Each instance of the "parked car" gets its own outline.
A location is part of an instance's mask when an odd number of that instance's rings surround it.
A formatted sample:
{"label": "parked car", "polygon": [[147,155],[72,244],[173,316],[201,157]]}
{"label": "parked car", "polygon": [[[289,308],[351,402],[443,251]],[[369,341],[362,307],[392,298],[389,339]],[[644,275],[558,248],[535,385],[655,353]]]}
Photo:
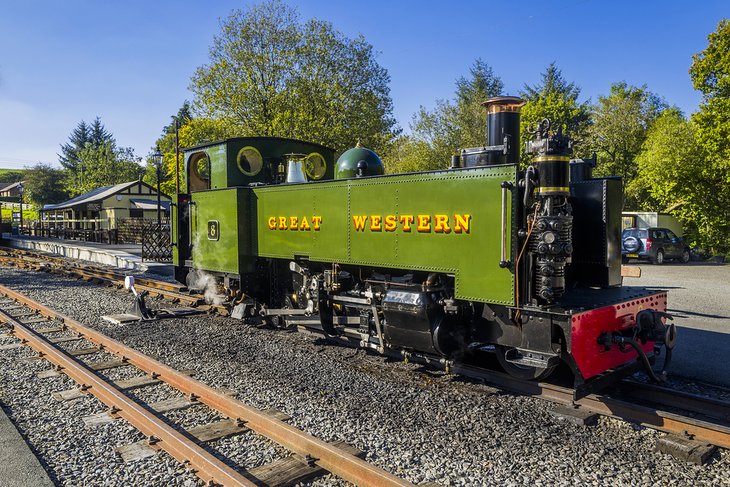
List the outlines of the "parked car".
{"label": "parked car", "polygon": [[690,250],[682,238],[678,237],[675,233],[666,228],[626,228],[622,234],[622,257],[624,261],[630,258],[650,260],[654,264],[662,264],[668,259],[674,259],[685,263],[690,260]]}

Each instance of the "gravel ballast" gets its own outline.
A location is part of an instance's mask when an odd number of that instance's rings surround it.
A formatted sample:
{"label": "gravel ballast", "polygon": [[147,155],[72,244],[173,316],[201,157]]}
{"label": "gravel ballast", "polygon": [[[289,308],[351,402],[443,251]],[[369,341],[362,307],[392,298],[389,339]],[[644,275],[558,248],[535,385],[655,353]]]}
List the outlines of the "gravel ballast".
{"label": "gravel ballast", "polygon": [[[538,399],[514,396],[457,376],[424,370],[418,365],[392,361],[354,349],[336,346],[309,335],[250,327],[235,319],[207,316],[119,326],[102,321],[101,315],[123,312],[131,303],[130,296],[111,288],[42,273],[0,268],[0,282],[178,369],[195,369],[197,378],[214,387],[233,389],[239,399],[260,409],[275,408],[293,417],[291,423],[326,441],[344,440],[366,452],[368,460],[415,483],[434,482],[443,485],[730,485],[728,456],[722,451],[706,466],[687,464],[655,451],[655,441],[662,434],[620,421],[602,418],[596,427],[581,427],[559,420],[549,413],[556,406]],[[85,426],[80,417],[105,410],[101,402],[89,397],[61,403],[51,398],[51,393],[75,386],[69,378],[37,379],[35,372],[49,368],[45,361],[17,362],[17,358],[32,354],[27,348],[0,351],[0,398],[8,414],[28,440],[55,481],[64,485],[193,485],[198,480],[164,453],[127,465],[114,452],[114,447],[140,440],[141,435],[121,420],[92,429]],[[216,451],[249,469],[285,455],[285,450],[251,433],[213,442]],[[188,410],[168,414],[188,427],[218,419],[215,414],[196,406]],[[133,391],[143,400],[160,400],[176,394],[165,385]],[[313,485],[345,485],[342,481],[329,476],[315,480]],[[126,378],[128,368],[107,372],[111,379]],[[151,307],[171,307],[164,302],[150,301]]]}

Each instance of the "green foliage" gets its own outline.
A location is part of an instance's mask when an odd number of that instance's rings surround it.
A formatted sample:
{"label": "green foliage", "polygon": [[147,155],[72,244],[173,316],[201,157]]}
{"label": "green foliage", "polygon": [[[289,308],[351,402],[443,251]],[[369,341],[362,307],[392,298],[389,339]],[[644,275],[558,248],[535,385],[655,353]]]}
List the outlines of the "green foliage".
{"label": "green foliage", "polygon": [[0,182],[5,183],[12,183],[20,181],[24,179],[25,170],[15,169],[0,169]]}
{"label": "green foliage", "polygon": [[730,221],[730,188],[725,182],[730,175],[730,167],[721,174],[703,150],[696,137],[696,129],[693,123],[685,119],[678,109],[667,109],[659,116],[650,128],[641,153],[637,158],[638,174],[627,189],[628,195],[641,203],[641,209],[672,212],[680,221],[688,232],[692,244],[713,250],[726,249],[730,243],[727,238]]}
{"label": "green foliage", "polygon": [[68,190],[71,196],[82,194],[102,186],[113,185],[138,179],[143,174],[143,168],[138,164],[131,148],[117,148],[113,142],[105,142],[98,145],[90,143],[78,152],[78,163],[76,172],[67,171],[67,181],[73,181]]}
{"label": "green foliage", "polygon": [[[3,221],[10,221],[12,217],[12,213],[19,211],[19,204],[12,204],[12,205],[5,203],[0,209],[0,219]],[[25,222],[38,220],[38,214],[37,210],[31,207],[24,204],[23,207],[23,217]]]}
{"label": "green foliage", "polygon": [[192,78],[190,87],[195,95],[195,106],[208,118],[222,120],[237,127],[237,134],[245,136],[277,136],[299,138],[323,144],[342,151],[360,142],[376,151],[383,151],[398,132],[392,110],[388,72],[377,63],[372,46],[361,36],[350,40],[327,22],[314,19],[302,23],[296,10],[278,0],[269,0],[242,10],[236,10],[222,22],[220,33],[215,37],[209,55],[210,63],[198,68]]}
{"label": "green foliage", "polygon": [[727,250],[730,246],[730,176],[730,21],[724,19],[718,25],[717,29],[708,36],[708,47],[693,57],[693,63],[690,69],[690,75],[695,88],[702,92],[703,100],[698,111],[692,115],[692,119],[696,141],[704,154],[702,170],[706,187],[704,213],[698,216],[706,222],[706,231],[700,234],[705,245],[712,246],[719,250]]}
{"label": "green foliage", "polygon": [[708,46],[703,52],[693,55],[693,63],[690,69],[690,73],[695,89],[699,90],[708,98],[730,98],[730,20],[724,19],[719,22],[717,30],[708,36]]}
{"label": "green foliage", "polygon": [[63,168],[64,182],[65,191],[71,196],[82,194],[100,186],[111,185],[134,180],[141,175],[142,169],[136,162],[136,158],[131,148],[123,148],[117,147],[115,138],[104,126],[97,116],[90,126],[82,120],[70,135],[68,143],[62,145],[59,161]]}
{"label": "green foliage", "polygon": [[434,110],[430,111],[422,106],[414,116],[411,125],[411,136],[401,136],[385,156],[384,160],[389,172],[407,172],[442,169],[449,166],[451,156],[457,154],[460,148],[484,146],[486,142],[486,126],[487,114],[481,103],[491,97],[501,94],[503,87],[501,79],[494,74],[492,68],[480,59],[476,59],[470,69],[470,76],[457,78],[455,97],[450,101],[438,100]]}
{"label": "green foliage", "polygon": [[525,142],[533,136],[529,133],[546,117],[550,121],[552,129],[556,130],[560,127],[575,140],[581,140],[585,138],[587,129],[590,124],[590,106],[588,102],[579,103],[580,88],[564,79],[562,73],[557,67],[555,63],[551,63],[542,74],[541,82],[532,86],[526,84],[520,95],[526,102],[521,113],[521,161],[525,164],[531,160],[525,149]]}
{"label": "green foliage", "polygon": [[55,168],[49,164],[39,163],[30,168],[25,172],[24,183],[24,199],[39,208],[46,204],[58,203],[64,201],[68,198],[68,194],[63,187],[64,176],[63,171]]}
{"label": "green foliage", "polygon": [[189,101],[186,99],[176,115],[171,116],[171,123],[163,128],[162,132],[163,136],[167,134],[175,134],[176,122],[179,127],[183,125],[193,119],[192,109]]}
{"label": "green foliage", "polygon": [[694,61],[690,69],[690,74],[695,88],[703,93],[703,101],[698,112],[693,115],[693,120],[697,127],[697,137],[702,146],[718,165],[730,164],[730,21],[725,19],[720,22],[715,32],[711,33],[708,37],[709,44],[707,48],[693,57]]}
{"label": "green foliage", "polygon": [[[617,175],[623,178],[625,189],[637,175],[637,166],[636,159],[641,150],[651,125],[668,106],[660,97],[650,92],[646,86],[638,87],[631,86],[624,82],[619,82],[611,85],[610,95],[600,97],[593,113],[593,124],[590,129],[589,147],[598,152],[597,175]],[[627,208],[637,207],[638,202],[634,199],[628,199],[625,203]]]}
{"label": "green foliage", "polygon": [[59,154],[59,161],[63,168],[75,172],[79,170],[79,152],[85,148],[89,144],[97,146],[107,142],[113,142],[114,138],[105,128],[99,117],[96,117],[91,125],[87,124],[82,120],[72,132],[69,138],[69,142],[61,145],[61,154]]}

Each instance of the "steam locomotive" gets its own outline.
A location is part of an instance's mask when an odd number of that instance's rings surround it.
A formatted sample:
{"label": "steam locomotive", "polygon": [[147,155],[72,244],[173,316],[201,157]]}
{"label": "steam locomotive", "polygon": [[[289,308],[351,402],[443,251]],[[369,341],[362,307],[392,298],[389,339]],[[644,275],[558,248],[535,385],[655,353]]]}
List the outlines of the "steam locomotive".
{"label": "steam locomotive", "polygon": [[273,137],[235,138],[185,149],[181,192],[175,196],[172,227],[175,276],[182,283],[202,274],[211,275],[228,294],[235,317],[314,327],[326,335],[346,338],[375,351],[454,363],[490,350],[506,373],[522,379],[545,380],[560,364],[571,371],[577,397],[642,368],[655,379],[651,364],[665,345],[668,362],[676,337],[675,326],[667,324],[667,293],[622,285],[620,242],[622,194],[620,178],[593,178],[591,160],[571,159],[572,141],[544,120],[526,146],[534,161],[524,170],[520,168],[520,110],[525,102],[515,97],[495,97],[483,103],[488,114],[486,146],[462,149],[444,170],[386,175],[378,155],[360,146],[344,152],[336,162],[333,150],[313,143]]}

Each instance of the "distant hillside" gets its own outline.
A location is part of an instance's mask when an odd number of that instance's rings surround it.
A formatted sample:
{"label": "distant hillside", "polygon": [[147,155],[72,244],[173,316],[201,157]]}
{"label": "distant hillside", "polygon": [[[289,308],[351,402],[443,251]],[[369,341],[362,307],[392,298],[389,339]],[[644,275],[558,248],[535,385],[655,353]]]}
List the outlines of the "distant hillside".
{"label": "distant hillside", "polygon": [[0,182],[14,182],[19,181],[23,179],[23,175],[26,170],[22,169],[0,169]]}

